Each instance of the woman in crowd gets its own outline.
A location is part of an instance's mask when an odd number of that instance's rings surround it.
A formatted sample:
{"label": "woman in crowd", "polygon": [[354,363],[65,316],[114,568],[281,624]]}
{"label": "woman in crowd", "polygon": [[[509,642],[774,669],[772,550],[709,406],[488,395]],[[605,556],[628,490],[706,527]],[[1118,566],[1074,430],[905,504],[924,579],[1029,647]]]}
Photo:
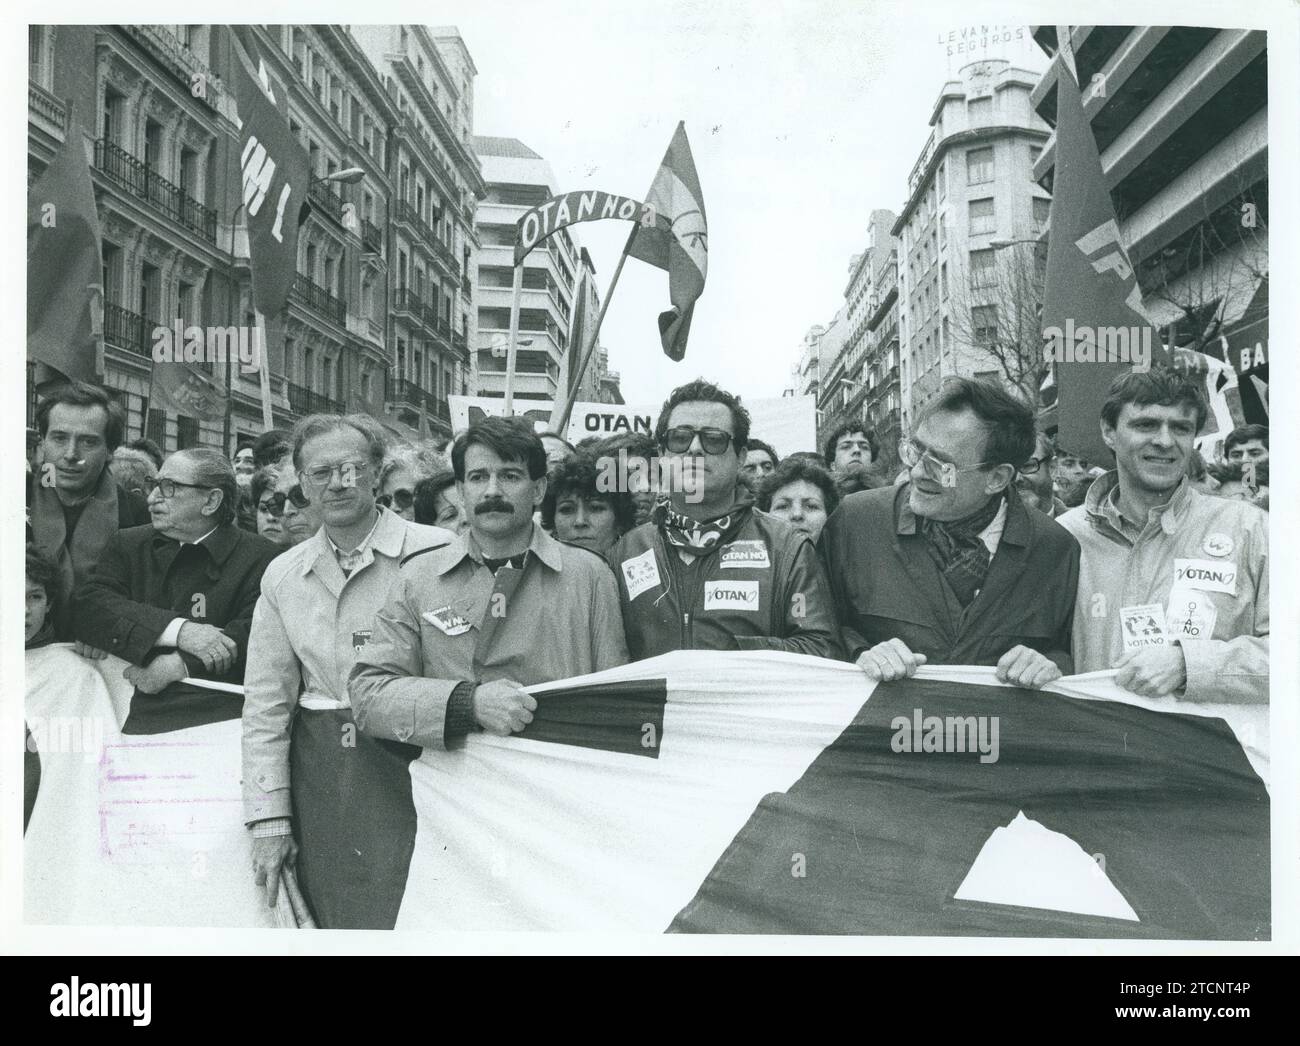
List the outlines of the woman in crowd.
{"label": "woman in crowd", "polygon": [[604,439],[590,454],[617,479],[620,488],[630,493],[635,509],[635,525],[641,525],[649,520],[657,498],[657,472],[658,449],[653,437],[642,433],[623,433]]}
{"label": "woman in crowd", "polygon": [[635,525],[635,507],[630,493],[618,490],[604,491],[597,486],[597,478],[600,473],[597,462],[591,457],[580,455],[568,459],[552,467],[542,508],[542,522],[559,540],[584,547],[603,556],[623,534]]}
{"label": "woman in crowd", "polygon": [[275,486],[278,479],[278,473],[275,469],[261,468],[254,473],[248,488],[251,502],[255,509],[255,533],[277,544],[285,544],[284,530],[282,521],[286,496],[275,492]]}
{"label": "woman in crowd", "polygon": [[807,534],[813,542],[817,541],[823,526],[838,502],[835,485],[829,473],[819,464],[809,459],[792,456],[786,459],[760,485],[757,505],[760,510],[784,520],[796,529]]}
{"label": "woman in crowd", "polygon": [[413,509],[415,523],[438,526],[458,534],[463,533],[468,526],[461,498],[456,486],[454,473],[448,471],[440,471],[432,476],[421,480],[415,485]]}
{"label": "woman in crowd", "polygon": [[440,470],[438,456],[433,447],[419,447],[409,444],[393,446],[388,451],[380,471],[378,504],[391,510],[407,521],[414,521],[414,503],[415,489],[418,482]]}

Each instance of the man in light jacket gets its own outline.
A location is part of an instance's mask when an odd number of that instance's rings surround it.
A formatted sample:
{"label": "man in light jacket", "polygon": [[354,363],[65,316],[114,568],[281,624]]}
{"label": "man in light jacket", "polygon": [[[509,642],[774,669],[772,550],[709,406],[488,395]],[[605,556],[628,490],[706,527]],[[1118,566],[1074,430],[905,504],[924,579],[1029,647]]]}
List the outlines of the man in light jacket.
{"label": "man in light jacket", "polygon": [[348,803],[327,804],[326,824],[312,823],[322,803],[301,804],[293,769],[309,759],[329,760],[339,779],[340,795],[347,796],[349,782],[360,776],[403,772],[414,751],[391,751],[355,734],[345,683],[355,659],[369,640],[377,612],[387,598],[402,560],[418,550],[450,542],[454,536],[445,530],[409,523],[375,503],[376,486],[385,451],[383,436],[368,417],[315,415],[302,419],[295,428],[293,458],[303,490],[324,518],[318,533],[278,556],[265,571],[253,619],[246,671],[243,719],[243,788],[246,821],[252,830],[255,879],[274,905],[283,864],[295,864],[319,926],[358,928],[354,891],[374,869],[370,864],[349,863],[349,854],[335,851],[353,835],[348,822],[366,818],[381,834],[383,812],[356,808]]}
{"label": "man in light jacket", "polygon": [[1259,703],[1268,701],[1269,647],[1268,514],[1252,505],[1204,495],[1191,486],[1186,474],[1195,436],[1207,418],[1207,407],[1196,384],[1175,370],[1160,368],[1116,377],[1101,413],[1101,435],[1115,453],[1117,468],[1094,481],[1084,503],[1057,520],[1078,539],[1082,550],[1073,633],[1075,668],[1081,672],[1117,668],[1117,683],[1140,695],[1155,697],[1175,694],[1189,701]]}

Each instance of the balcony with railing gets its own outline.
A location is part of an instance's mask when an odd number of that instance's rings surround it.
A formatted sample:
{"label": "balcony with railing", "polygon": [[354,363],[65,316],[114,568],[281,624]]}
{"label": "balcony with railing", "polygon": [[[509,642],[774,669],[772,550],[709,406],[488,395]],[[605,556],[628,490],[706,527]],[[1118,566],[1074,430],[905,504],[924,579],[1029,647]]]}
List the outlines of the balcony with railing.
{"label": "balcony with railing", "polygon": [[458,277],[455,255],[436,229],[425,221],[413,205],[405,201],[398,201],[393,210],[393,216],[395,220],[408,226],[427,248],[429,252],[443,267],[447,276],[454,278]]}
{"label": "balcony with railing", "polygon": [[[125,25],[120,26],[183,87],[187,93],[215,109],[222,87],[220,79],[188,48],[176,37],[159,26],[143,25]],[[194,94],[194,86],[198,83],[203,84],[203,92]]]}
{"label": "balcony with railing", "polygon": [[324,394],[316,392],[286,379],[284,386],[287,398],[294,413],[301,415],[314,414],[343,414],[346,410],[344,404]]}
{"label": "balcony with railing", "polygon": [[159,324],[110,301],[104,303],[104,315],[103,328],[105,344],[151,360],[153,339],[152,333]]}
{"label": "balcony with railing", "polygon": [[449,422],[450,418],[448,405],[445,398],[440,398],[410,379],[389,376],[389,400],[399,408],[405,407],[418,412],[422,404],[429,419],[440,419],[445,422]]}
{"label": "balcony with railing", "polygon": [[340,221],[344,208],[344,202],[340,194],[332,188],[330,183],[319,180],[313,180],[309,185],[309,194],[314,206],[318,207],[336,221]]}
{"label": "balcony with railing", "polygon": [[428,169],[442,180],[444,192],[448,195],[454,195],[457,191],[455,175],[450,165],[439,156],[435,147],[414,117],[409,113],[404,115],[395,127],[396,131],[406,137],[422,155],[426,162]]}
{"label": "balcony with railing", "polygon": [[135,196],[147,201],[173,221],[216,244],[216,212],[200,203],[183,190],[161,176],[151,167],[107,139],[98,139],[95,144],[95,165],[108,179]]}
{"label": "balcony with railing", "polygon": [[302,304],[341,325],[346,323],[346,304],[324,288],[316,284],[307,276],[300,273],[296,277],[291,289],[291,297]]}
{"label": "balcony with railing", "polygon": [[361,223],[361,238],[363,247],[376,253],[382,253],[383,239],[382,230],[368,219],[362,218]]}

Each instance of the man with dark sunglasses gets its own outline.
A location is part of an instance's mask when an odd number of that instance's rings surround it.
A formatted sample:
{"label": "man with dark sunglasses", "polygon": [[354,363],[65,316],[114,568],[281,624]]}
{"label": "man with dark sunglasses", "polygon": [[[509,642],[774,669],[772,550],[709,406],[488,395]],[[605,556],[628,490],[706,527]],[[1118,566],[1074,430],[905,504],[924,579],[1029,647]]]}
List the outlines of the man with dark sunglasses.
{"label": "man with dark sunglasses", "polygon": [[809,538],[786,523],[756,509],[748,493],[737,496],[737,480],[745,460],[749,433],[749,414],[736,397],[701,379],[673,390],[659,415],[655,434],[662,454],[660,499],[649,521],[623,536],[608,555],[618,574],[620,599],[630,654],[637,660],[678,649],[771,649],[828,657],[840,657],[841,647],[826,580]]}

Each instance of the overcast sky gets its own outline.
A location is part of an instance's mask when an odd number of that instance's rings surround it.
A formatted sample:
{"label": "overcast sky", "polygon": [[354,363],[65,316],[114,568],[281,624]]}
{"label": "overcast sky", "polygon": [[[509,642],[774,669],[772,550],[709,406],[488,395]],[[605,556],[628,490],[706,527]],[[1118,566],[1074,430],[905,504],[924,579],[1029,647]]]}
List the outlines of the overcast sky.
{"label": "overcast sky", "polygon": [[[656,314],[668,307],[666,273],[632,259],[626,264],[601,334],[628,403],[660,402],[673,386],[701,374],[746,397],[780,396],[808,327],[829,321],[841,303],[851,255],[865,247],[868,216],[873,208],[902,209],[908,174],[927,138],[929,116],[943,82],[971,58],[949,55],[939,36],[961,28],[961,20],[921,6],[825,0],[757,4],[718,0],[568,2],[535,7],[499,0],[475,0],[473,4],[439,6],[461,31],[477,68],[475,133],[517,137],[549,161],[564,191],[593,188],[644,198],[678,120],[685,120],[704,197],[709,229],[709,274],[682,364],[666,359],[657,340]],[[592,256],[603,294],[629,230],[628,222],[604,221],[574,227]],[[1047,62],[1025,29],[1023,39],[985,52],[1039,71]],[[521,18],[521,10],[544,12],[542,19]]]}

